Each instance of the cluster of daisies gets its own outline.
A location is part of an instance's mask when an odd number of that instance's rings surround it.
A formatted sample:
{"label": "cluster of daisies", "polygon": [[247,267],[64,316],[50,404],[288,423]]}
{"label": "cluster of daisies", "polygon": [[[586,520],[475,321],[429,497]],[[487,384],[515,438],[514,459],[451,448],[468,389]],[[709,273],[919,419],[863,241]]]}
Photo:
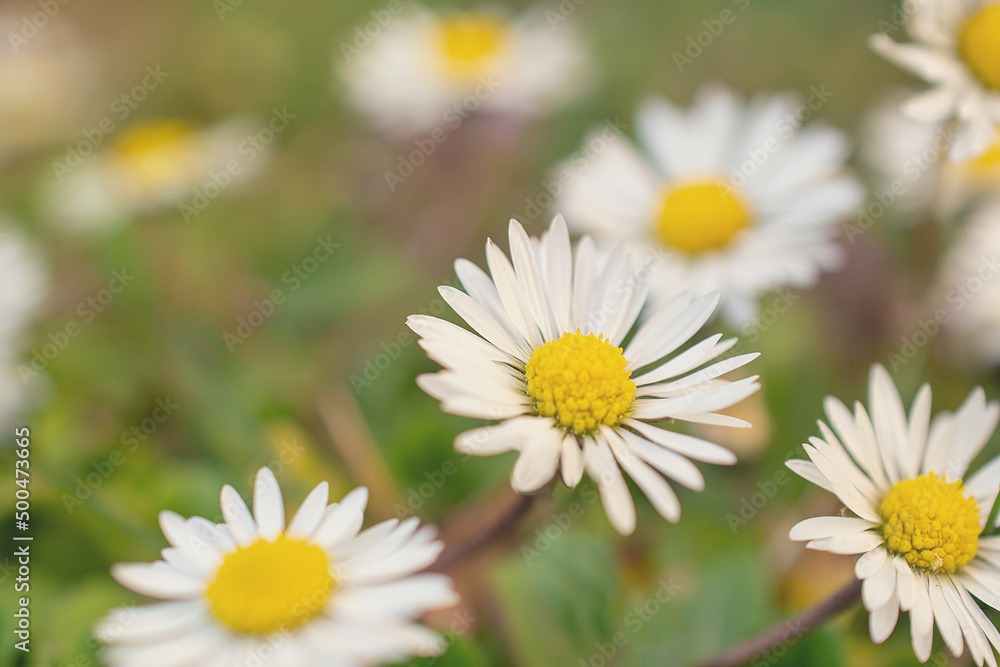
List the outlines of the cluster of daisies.
{"label": "cluster of daisies", "polygon": [[[738,352],[737,339],[700,332],[718,316],[730,327],[752,326],[761,295],[783,287],[807,288],[842,262],[841,225],[863,205],[864,189],[845,167],[850,149],[844,133],[815,123],[804,127],[795,95],[760,95],[747,100],[722,87],[708,86],[686,110],[663,98],[649,98],[636,110],[635,137],[612,140],[580,170],[575,161],[556,168],[571,173],[550,227],[536,238],[511,220],[506,251],[487,241],[486,270],[462,258],[454,266],[462,289],[445,286],[439,292],[466,326],[419,314],[407,319],[425,352],[443,368],[416,380],[449,413],[491,422],[457,435],[455,449],[478,456],[518,451],[509,482],[519,494],[537,493],[558,483],[574,488],[587,476],[597,487],[610,524],[625,536],[636,530],[637,518],[627,476],[663,518],[676,523],[682,514],[674,484],[701,491],[705,481],[695,462],[732,466],[737,456],[719,444],[675,427],[679,423],[739,428],[752,426],[726,411],[758,391],[758,376],[730,377],[757,355]],[[450,577],[427,571],[444,548],[431,527],[394,519],[363,529],[367,492],[362,487],[331,504],[325,482],[312,491],[289,522],[275,476],[265,467],[254,482],[252,511],[232,486],[221,490],[221,522],[163,511],[159,522],[169,545],[156,563],[118,564],[111,573],[122,585],[163,602],[111,611],[96,630],[112,665],[370,665],[445,650],[443,639],[420,622],[423,614],[458,602]],[[1000,633],[978,603],[1000,609],[1000,536],[995,535],[1000,458],[969,474],[969,468],[996,428],[1000,407],[977,388],[957,411],[931,415],[931,389],[921,387],[908,413],[886,369],[871,368],[869,404],[849,408],[832,396],[804,459],[787,463],[796,473],[840,498],[845,514],[804,520],[789,535],[815,549],[855,556],[873,641],[884,642],[907,611],[914,653],[928,660],[936,627],[949,651],[997,667]],[[414,8],[396,15],[338,68],[352,104],[391,136],[435,131],[456,111],[527,118],[547,113],[588,89],[590,68],[575,33],[536,11],[517,16],[488,11],[441,14]],[[918,169],[906,210],[960,210],[991,189],[1000,155],[1000,3],[995,0],[928,0],[914,7],[907,26],[915,42],[901,45],[880,34],[871,41],[875,50],[933,83],[935,88],[873,116],[872,126],[886,145],[871,164],[891,183],[910,176],[912,150],[937,150],[941,157]],[[192,177],[231,157],[235,135],[156,120],[121,131],[62,186],[64,217],[107,220],[180,200],[193,188]],[[44,278],[17,235],[0,235],[1,352],[11,349]],[[951,263],[968,271],[968,257],[1000,245],[1000,203],[968,223]],[[1000,362],[1000,322],[997,307],[966,308],[958,327],[993,363]]]}

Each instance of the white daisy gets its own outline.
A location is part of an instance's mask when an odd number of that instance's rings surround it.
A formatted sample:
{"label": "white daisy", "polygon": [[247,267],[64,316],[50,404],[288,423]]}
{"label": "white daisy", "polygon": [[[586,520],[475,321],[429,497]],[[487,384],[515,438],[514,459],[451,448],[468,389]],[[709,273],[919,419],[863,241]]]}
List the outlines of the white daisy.
{"label": "white daisy", "polygon": [[884,34],[873,35],[870,43],[875,50],[898,65],[925,79],[934,86],[931,90],[909,100],[904,106],[904,112],[916,119],[931,122],[954,120],[958,122],[958,137],[951,149],[951,156],[957,161],[964,161],[983,154],[995,139],[1000,120],[1000,5],[997,0],[927,0],[912,4],[906,28],[915,42],[899,45]]}
{"label": "white daisy", "polygon": [[586,87],[590,68],[586,56],[570,24],[551,25],[541,11],[530,11],[515,17],[498,11],[482,10],[438,14],[421,7],[392,17],[384,29],[362,42],[345,41],[337,47],[335,57],[351,103],[384,130],[401,134],[418,133],[434,129],[451,130],[476,111],[529,116],[543,114],[579,94]]}
{"label": "white daisy", "polygon": [[952,345],[961,356],[989,365],[1000,365],[1000,262],[1000,200],[995,199],[975,212],[960,232],[959,238],[943,260],[935,291],[935,303],[950,314],[944,326]]}
{"label": "white daisy", "polygon": [[36,314],[47,293],[48,281],[44,265],[37,251],[21,233],[6,223],[0,221],[0,357],[5,353],[11,354],[20,349],[21,339],[25,330]]}
{"label": "white daisy", "polygon": [[1000,610],[1000,536],[982,536],[983,529],[1000,488],[1000,457],[966,477],[970,463],[978,455],[996,428],[1000,407],[995,401],[987,403],[982,388],[975,389],[956,413],[942,412],[931,419],[931,390],[927,384],[919,389],[908,418],[899,395],[884,367],[875,364],[870,374],[869,399],[871,414],[858,402],[853,414],[838,400],[829,396],[824,405],[833,430],[820,420],[821,438],[814,437],[804,447],[811,461],[793,460],[787,465],[799,475],[836,495],[855,516],[818,517],[802,521],[789,532],[792,540],[809,540],[807,547],[839,554],[861,554],[854,571],[863,582],[862,601],[870,613],[870,634],[876,644],[885,641],[895,628],[900,611],[909,612],[913,650],[924,663],[931,653],[935,624],[952,654],[959,657],[966,646],[977,665],[997,665],[994,648],[1000,650],[1000,634],[973,597]]}
{"label": "white daisy", "polygon": [[614,140],[583,169],[576,169],[556,207],[565,214],[571,226],[605,240],[625,240],[637,251],[660,256],[651,286],[659,300],[688,289],[698,295],[717,290],[723,293],[723,313],[733,325],[743,324],[757,312],[757,295],[783,286],[808,287],[815,283],[821,271],[835,268],[842,252],[834,242],[839,222],[854,213],[863,196],[856,180],[842,172],[849,148],[842,133],[822,126],[798,130],[803,113],[813,113],[790,96],[760,97],[745,105],[733,92],[717,87],[703,88],[690,111],[684,112],[663,99],[651,99],[641,106],[636,117],[637,135],[646,154],[640,153],[624,139]]}
{"label": "white daisy", "polygon": [[248,667],[255,665],[342,667],[396,662],[409,655],[435,655],[445,648],[441,636],[413,621],[425,611],[452,605],[458,600],[446,575],[419,572],[434,562],[443,548],[431,526],[418,529],[418,518],[389,520],[360,532],[368,496],[366,488],[354,489],[339,503],[328,504],[328,484],[323,481],[306,498],[292,520],[286,526],[283,502],[274,474],[265,467],[256,474],[252,515],[238,493],[227,484],[220,495],[224,525],[198,517],[186,519],[170,511],[160,513],[160,525],[171,547],[162,550],[162,561],[114,565],[112,575],[123,585],[139,593],[167,601],[151,605],[113,610],[99,625],[95,636],[111,646],[107,654],[110,665],[177,667],[196,664],[208,667]]}
{"label": "white daisy", "polygon": [[881,211],[892,208],[900,213],[906,223],[915,224],[928,214],[940,219],[949,219],[985,197],[993,196],[1000,187],[1000,137],[986,153],[976,159],[956,163],[947,153],[958,137],[953,127],[945,122],[929,123],[915,120],[903,113],[899,102],[910,93],[893,93],[876,106],[865,121],[861,155],[875,175],[875,200],[866,207],[871,220],[861,220],[870,224],[883,215]]}
{"label": "white daisy", "polygon": [[490,276],[466,259],[456,261],[456,272],[466,292],[444,285],[438,290],[446,301],[477,333],[433,317],[414,315],[407,320],[430,358],[445,367],[441,372],[419,376],[418,385],[441,402],[444,411],[473,418],[502,420],[500,424],[467,431],[456,438],[455,449],[473,455],[490,455],[512,450],[521,452],[511,474],[511,486],[520,493],[536,492],[560,472],[565,485],[575,488],[585,472],[597,483],[610,522],[623,535],[635,529],[635,508],[620,469],[624,469],[666,520],[677,521],[681,512],[676,495],[661,474],[695,490],[702,490],[705,480],[688,458],[723,465],[735,464],[736,456],[719,445],[655,425],[676,419],[688,422],[748,427],[745,421],[717,413],[759,390],[756,376],[719,384],[712,380],[753,360],[757,354],[743,354],[695,370],[726,352],[737,341],[716,334],[675,355],[710,318],[719,300],[718,293],[696,298],[684,293],[651,314],[643,326],[633,326],[646,301],[648,272],[620,249],[601,262],[589,236],[580,241],[573,259],[566,225],[558,215],[541,239],[529,239],[521,225],[512,219],[509,230],[512,263],[491,240],[486,248]]}
{"label": "white daisy", "polygon": [[23,351],[26,330],[37,315],[43,301],[48,293],[48,278],[44,264],[37,251],[18,230],[0,221],[0,428],[11,424],[13,418],[30,400],[28,389],[18,376],[17,360]]}
{"label": "white daisy", "polygon": [[166,206],[187,206],[191,212],[183,216],[188,221],[231,185],[245,181],[258,173],[267,161],[267,151],[254,139],[260,127],[246,119],[233,119],[208,128],[199,128],[185,121],[173,119],[160,119],[141,122],[121,130],[110,138],[107,148],[78,166],[60,164],[46,198],[49,202],[48,215],[56,226],[73,230],[91,230],[120,225],[136,215]]}

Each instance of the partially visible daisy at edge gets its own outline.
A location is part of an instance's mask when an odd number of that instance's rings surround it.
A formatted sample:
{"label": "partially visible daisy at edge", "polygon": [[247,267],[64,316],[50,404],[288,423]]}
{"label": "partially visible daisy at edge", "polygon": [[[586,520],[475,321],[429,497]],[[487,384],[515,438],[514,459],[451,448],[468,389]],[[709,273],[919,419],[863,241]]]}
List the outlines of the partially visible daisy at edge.
{"label": "partially visible daisy at edge", "polygon": [[864,125],[860,154],[867,166],[874,171],[877,202],[872,202],[866,211],[869,220],[859,216],[859,220],[869,226],[880,216],[878,205],[899,211],[902,224],[916,225],[928,216],[946,221],[995,194],[1000,188],[1000,130],[990,149],[978,158],[956,163],[948,154],[950,148],[958,139],[953,127],[946,122],[930,123],[915,120],[905,115],[900,107],[900,102],[908,92],[896,91],[880,102],[869,114]]}
{"label": "partially visible daisy at edge", "polygon": [[1000,198],[995,198],[974,211],[958,233],[958,238],[943,258],[933,291],[933,302],[938,309],[946,309],[950,316],[942,324],[949,345],[957,356],[978,365],[1000,366],[1000,283],[997,279],[1000,267]]}
{"label": "partially visible daisy at edge", "polygon": [[[722,291],[722,314],[732,326],[745,326],[757,315],[760,295],[784,287],[806,288],[815,284],[822,272],[837,269],[843,254],[835,239],[841,232],[838,224],[855,215],[863,199],[863,188],[844,168],[850,149],[842,132],[816,124],[801,128],[803,118],[815,113],[793,95],[758,96],[747,102],[721,86],[703,87],[691,108],[685,112],[663,98],[651,98],[640,106],[636,115],[636,135],[641,151],[623,136],[611,140],[582,167],[569,161],[557,171],[573,174],[554,206],[564,214],[572,230],[592,234],[602,243],[626,242],[634,252],[657,259],[650,287],[657,302],[689,289],[697,296],[713,291]],[[812,105],[819,104],[820,93],[813,93]]]}
{"label": "partially visible daisy at edge", "polygon": [[489,274],[464,258],[454,264],[464,291],[444,285],[438,292],[474,332],[437,318],[414,314],[406,320],[430,358],[444,367],[440,372],[418,376],[419,387],[440,401],[444,412],[501,423],[464,432],[454,440],[457,451],[483,457],[513,450],[520,452],[509,481],[522,494],[537,492],[558,474],[567,487],[574,488],[586,473],[597,485],[610,523],[622,535],[635,531],[635,508],[622,469],[634,480],[661,516],[674,523],[680,517],[679,500],[664,476],[694,490],[704,489],[704,477],[690,459],[721,465],[735,464],[736,456],[720,445],[662,427],[669,420],[749,428],[747,421],[717,413],[758,391],[757,375],[723,383],[714,380],[754,359],[758,354],[741,354],[704,366],[730,350],[737,341],[715,334],[677,353],[709,320],[720,299],[716,292],[696,298],[684,293],[651,312],[643,325],[634,326],[647,298],[648,271],[621,248],[601,260],[590,237],[581,239],[573,256],[566,224],[559,215],[540,239],[529,238],[521,225],[512,219],[509,230],[511,260],[490,240],[486,248]]}
{"label": "partially visible daisy at edge", "polygon": [[836,495],[853,515],[810,518],[791,528],[790,539],[807,542],[807,548],[848,555],[861,554],[854,571],[862,583],[862,600],[868,612],[871,639],[882,644],[895,628],[900,612],[908,612],[913,652],[924,663],[931,654],[935,624],[951,654],[958,657],[966,647],[977,665],[998,666],[994,650],[1000,650],[1000,634],[974,598],[1000,610],[1000,536],[982,534],[1000,488],[1000,456],[970,475],[968,468],[996,429],[1000,405],[986,401],[983,389],[977,387],[955,412],[940,412],[931,420],[931,389],[925,383],[918,392],[907,417],[899,394],[885,368],[875,364],[870,373],[868,410],[858,401],[852,414],[840,400],[827,396],[824,406],[832,428],[819,420],[821,437],[813,437],[804,447],[809,460],[788,460],[787,466],[807,480]]}
{"label": "partially visible daisy at edge", "polygon": [[49,279],[46,266],[38,251],[21,232],[4,221],[0,221],[0,428],[9,425],[11,419],[29,403],[34,389],[30,382],[30,377],[23,376],[18,365],[25,348],[25,333],[38,314],[49,288]]}
{"label": "partially visible daisy at edge", "polygon": [[72,159],[69,152],[53,163],[54,177],[44,193],[47,207],[46,214],[54,226],[69,231],[92,232],[119,227],[139,215],[169,207],[187,223],[192,222],[229,188],[253,178],[267,163],[270,152],[259,138],[261,131],[274,132],[266,122],[258,123],[247,118],[232,118],[209,127],[199,127],[187,120],[162,118],[142,121],[118,130],[97,154],[81,159]]}
{"label": "partially visible daisy at edge", "polygon": [[418,518],[392,519],[361,531],[368,494],[364,487],[351,491],[338,503],[328,504],[328,483],[322,482],[310,493],[287,525],[279,485],[270,469],[262,468],[255,478],[252,515],[237,491],[226,484],[221,494],[223,525],[198,517],[186,519],[171,511],[160,512],[160,525],[170,545],[155,563],[116,564],[111,570],[115,579],[130,590],[165,601],[150,605],[112,610],[98,625],[94,636],[110,646],[105,656],[114,667],[180,667],[195,664],[206,667],[297,666],[330,666],[346,667],[392,663],[413,655],[438,655],[446,648],[441,635],[415,622],[425,611],[454,605],[458,600],[448,576],[419,572],[433,563],[443,548],[432,526],[418,527]]}
{"label": "partially visible daisy at edge", "polygon": [[915,119],[928,122],[956,121],[957,138],[949,152],[954,161],[963,162],[983,155],[995,141],[1000,124],[1000,59],[997,46],[1000,42],[1000,3],[996,0],[926,0],[914,4],[908,15],[906,27],[914,42],[899,45],[885,34],[875,34],[870,41],[872,48],[890,61],[933,84],[931,89],[912,98],[903,105],[904,112]]}
{"label": "partially visible daisy at edge", "polygon": [[356,44],[359,29],[336,46],[334,56],[349,102],[382,130],[399,135],[415,134],[436,129],[452,130],[474,112],[488,112],[524,117],[542,116],[587,90],[593,77],[593,67],[571,23],[561,22],[554,25],[542,10],[529,10],[513,16],[498,9],[438,12],[420,6],[405,10],[360,48]]}

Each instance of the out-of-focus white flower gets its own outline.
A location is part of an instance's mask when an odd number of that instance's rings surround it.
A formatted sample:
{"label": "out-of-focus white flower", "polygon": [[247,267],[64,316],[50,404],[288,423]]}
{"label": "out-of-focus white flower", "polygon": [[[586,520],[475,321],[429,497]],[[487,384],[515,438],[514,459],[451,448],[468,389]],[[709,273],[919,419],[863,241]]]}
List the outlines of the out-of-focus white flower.
{"label": "out-of-focus white flower", "polygon": [[581,168],[567,163],[566,170],[574,175],[553,207],[565,216],[571,228],[590,234],[606,245],[623,242],[645,257],[655,257],[650,287],[659,302],[685,290],[698,295],[721,291],[723,316],[734,326],[742,326],[757,313],[759,295],[779,287],[812,287],[822,271],[836,268],[842,255],[836,240],[840,223],[854,212],[864,196],[859,183],[843,169],[850,149],[842,132],[815,124],[802,130],[799,114],[804,107],[792,95],[758,97],[746,103],[730,90],[713,86],[702,89],[690,110],[681,110],[663,98],[650,99],[638,109],[636,124],[641,153],[624,137],[608,140],[605,149]]}
{"label": "out-of-focus white flower", "polygon": [[963,162],[981,155],[988,150],[1000,126],[1000,4],[997,0],[927,0],[906,4],[913,9],[907,20],[907,30],[915,42],[900,45],[884,34],[873,35],[871,46],[882,55],[932,84],[932,89],[911,99],[903,105],[904,111],[914,119],[930,122],[958,121],[956,141],[952,145],[950,153],[954,161]]}
{"label": "out-of-focus white flower", "polygon": [[861,155],[875,175],[876,198],[891,207],[896,207],[907,223],[914,224],[927,215],[948,219],[984,197],[1000,192],[1000,135],[989,151],[979,157],[962,163],[955,162],[949,155],[949,149],[958,137],[947,122],[929,123],[915,120],[901,110],[902,93],[895,93],[874,108],[864,124]]}
{"label": "out-of-focus white flower", "polygon": [[281,492],[273,473],[265,467],[256,474],[252,514],[238,493],[227,484],[221,494],[223,525],[198,517],[186,519],[168,510],[160,513],[160,525],[171,546],[162,551],[163,560],[152,563],[119,563],[111,571],[123,586],[163,601],[155,604],[112,611],[98,626],[95,636],[111,645],[107,654],[108,664],[119,667],[203,665],[207,667],[311,667],[330,666],[355,667],[401,661],[408,656],[440,655],[447,643],[436,633],[415,621],[426,611],[454,605],[458,598],[447,575],[420,572],[433,563],[443,548],[433,527],[420,527],[418,518],[388,520],[361,532],[368,495],[366,488],[354,489],[338,503],[328,504],[328,483],[322,482],[307,497],[287,525]]}
{"label": "out-of-focus white flower", "polygon": [[995,199],[982,207],[971,216],[956,242],[943,261],[937,282],[934,301],[950,314],[944,326],[950,342],[959,355],[990,365],[1000,365],[1000,200]]}
{"label": "out-of-focus white flower", "polygon": [[388,24],[365,45],[340,44],[335,57],[346,62],[338,68],[347,88],[348,100],[382,129],[397,134],[418,133],[438,128],[450,131],[475,111],[531,116],[545,113],[583,91],[592,77],[592,68],[571,26],[562,22],[552,26],[541,11],[529,11],[517,17],[491,10],[439,13],[419,7],[390,17]]}
{"label": "out-of-focus white flower", "polygon": [[225,188],[253,177],[266,164],[266,152],[252,140],[260,128],[247,118],[230,120],[209,128],[200,128],[181,120],[151,120],[123,128],[109,142],[106,148],[77,166],[62,164],[46,195],[49,206],[48,216],[57,227],[72,230],[98,229],[122,224],[134,216],[163,206],[184,205],[198,211],[221,194]]}
{"label": "out-of-focus white flower", "polygon": [[22,352],[24,332],[36,315],[48,292],[48,278],[42,261],[35,250],[20,232],[4,223],[0,223],[0,427],[7,425],[12,416],[23,408],[28,398],[26,387],[17,374],[17,359]]}

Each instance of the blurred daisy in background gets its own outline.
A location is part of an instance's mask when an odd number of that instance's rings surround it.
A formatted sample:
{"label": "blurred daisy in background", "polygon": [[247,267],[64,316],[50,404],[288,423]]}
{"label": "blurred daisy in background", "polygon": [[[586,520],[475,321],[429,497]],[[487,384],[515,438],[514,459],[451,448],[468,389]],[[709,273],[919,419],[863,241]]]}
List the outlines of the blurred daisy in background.
{"label": "blurred daisy in background", "polygon": [[904,114],[900,108],[902,100],[909,95],[909,91],[894,91],[879,102],[869,113],[863,122],[859,147],[860,157],[872,173],[876,199],[889,208],[903,218],[904,224],[916,224],[936,208],[941,197],[942,182],[945,159],[953,137],[946,124],[917,121]]}
{"label": "blurred daisy in background", "polygon": [[885,641],[895,628],[900,611],[909,612],[913,651],[925,663],[931,654],[935,623],[951,654],[959,657],[966,646],[977,665],[997,665],[994,649],[1000,650],[1000,634],[973,597],[1000,610],[1000,537],[983,532],[1000,487],[1000,457],[967,476],[969,466],[993,434],[1000,414],[1000,404],[986,401],[982,388],[975,389],[956,413],[942,412],[931,419],[931,388],[926,384],[918,391],[908,418],[899,395],[884,367],[875,364],[870,372],[869,412],[858,402],[853,415],[841,401],[828,396],[824,407],[833,430],[820,420],[821,437],[813,437],[804,447],[809,460],[790,460],[787,465],[802,477],[836,495],[855,516],[835,516],[806,519],[791,529],[790,539],[809,542],[806,547],[838,554],[861,554],[854,571],[863,582],[862,600],[869,613],[870,636],[876,644]]}
{"label": "blurred daisy in background", "polygon": [[[267,162],[267,150],[255,137],[262,126],[238,117],[208,128],[200,128],[186,121],[174,119],[147,120],[118,130],[109,140],[108,145],[95,155],[72,160],[68,158],[58,164],[55,175],[46,192],[47,214],[55,226],[68,230],[86,231],[118,226],[138,215],[169,206],[180,207],[180,212],[187,222],[231,185],[243,182],[255,176]],[[185,215],[184,205],[191,211]]]}
{"label": "blurred daisy in background", "polygon": [[107,654],[109,664],[123,666],[156,664],[163,666],[335,665],[352,666],[397,662],[411,655],[438,655],[446,646],[440,635],[413,621],[427,610],[449,607],[458,601],[448,576],[419,572],[434,562],[443,548],[433,527],[418,528],[418,518],[388,520],[361,532],[368,495],[366,488],[355,489],[338,503],[328,504],[328,484],[322,481],[308,496],[287,526],[279,485],[268,467],[256,474],[252,515],[238,493],[227,484],[220,494],[224,525],[198,517],[186,519],[170,511],[160,513],[160,525],[171,547],[163,550],[161,562],[116,564],[111,573],[124,587],[167,602],[113,610],[97,627],[96,636],[111,647]]}
{"label": "blurred daisy in background", "polygon": [[635,507],[621,471],[627,472],[663,517],[675,523],[680,517],[679,501],[664,476],[695,490],[704,489],[703,475],[688,459],[723,465],[735,464],[737,457],[720,445],[660,427],[656,423],[672,420],[749,428],[747,421],[718,413],[758,391],[757,376],[722,383],[713,380],[755,359],[756,353],[733,356],[701,368],[729,350],[737,340],[713,335],[677,354],[711,317],[720,299],[717,293],[696,298],[683,293],[650,314],[645,324],[628,336],[646,302],[648,272],[621,249],[601,260],[589,236],[579,242],[574,259],[565,222],[558,216],[541,239],[529,238],[520,224],[511,220],[509,231],[511,261],[490,240],[486,244],[490,275],[463,258],[454,265],[465,292],[445,285],[438,289],[445,300],[476,333],[431,316],[411,315],[407,324],[421,337],[420,345],[444,370],[418,377],[419,386],[441,402],[445,412],[501,423],[468,431],[455,438],[456,450],[481,457],[514,450],[521,452],[511,474],[511,486],[520,493],[537,492],[559,473],[567,487],[576,487],[585,472],[596,482],[611,525],[622,534],[632,534],[636,524]]}
{"label": "blurred daisy in background", "polygon": [[[6,44],[0,51],[0,164],[9,156],[44,147],[67,138],[79,130],[80,117],[87,109],[98,74],[98,66],[92,54],[80,44],[73,31],[64,20],[32,33],[30,39],[24,36],[26,17],[10,9],[0,15],[0,31]],[[36,12],[36,6],[25,6]]]}
{"label": "blurred daisy in background", "polygon": [[[748,105],[727,89],[707,86],[699,94],[687,113],[662,98],[653,98],[641,105],[635,118],[641,153],[623,137],[611,141],[584,166],[566,164],[561,169],[566,187],[554,206],[575,230],[593,234],[601,243],[625,242],[644,258],[656,257],[651,289],[659,302],[687,289],[697,296],[721,290],[723,315],[734,327],[747,323],[757,312],[757,296],[779,287],[812,287],[822,271],[836,268],[842,254],[835,241],[841,221],[854,214],[864,195],[860,184],[843,170],[850,149],[842,132],[814,125],[801,130],[802,119],[814,112],[791,95],[753,98]],[[810,101],[815,106],[822,102],[816,91]]]}
{"label": "blurred daisy in background", "polygon": [[907,3],[907,28],[914,42],[905,44],[896,43],[885,34],[874,35],[871,39],[871,46],[883,56],[932,84],[932,89],[909,100],[903,106],[904,112],[915,119],[930,122],[957,121],[957,137],[949,153],[955,161],[962,162],[983,155],[995,141],[1000,123],[1000,56],[997,51],[1000,40],[1000,2],[993,0],[927,0],[919,3]]}
{"label": "blurred daisy in background", "polygon": [[1000,200],[995,199],[975,212],[959,233],[958,238],[943,260],[938,277],[933,302],[950,314],[943,326],[953,349],[957,354],[977,364],[1000,365]]}
{"label": "blurred daisy in background", "polygon": [[435,13],[423,7],[387,16],[386,25],[369,36],[359,26],[351,39],[340,44],[334,58],[343,64],[338,68],[347,89],[347,99],[381,129],[397,134],[416,134],[435,129],[452,130],[472,113],[496,113],[521,117],[542,115],[585,91],[593,70],[573,29],[561,15],[554,26],[542,11],[529,11],[514,17],[499,10]]}
{"label": "blurred daisy in background", "polygon": [[900,92],[887,96],[867,117],[862,127],[861,156],[874,174],[875,198],[888,208],[895,208],[908,224],[915,224],[928,215],[946,220],[966,211],[972,205],[1000,191],[1000,137],[987,152],[977,158],[959,163],[949,157],[949,149],[958,137],[948,122],[929,123],[915,120],[904,113],[900,102],[907,94]]}
{"label": "blurred daisy in background", "polygon": [[41,257],[18,230],[6,223],[0,221],[0,426],[9,424],[12,417],[24,408],[29,399],[29,388],[18,375],[17,366],[24,347],[24,337],[27,329],[37,314],[48,293],[48,277]]}

